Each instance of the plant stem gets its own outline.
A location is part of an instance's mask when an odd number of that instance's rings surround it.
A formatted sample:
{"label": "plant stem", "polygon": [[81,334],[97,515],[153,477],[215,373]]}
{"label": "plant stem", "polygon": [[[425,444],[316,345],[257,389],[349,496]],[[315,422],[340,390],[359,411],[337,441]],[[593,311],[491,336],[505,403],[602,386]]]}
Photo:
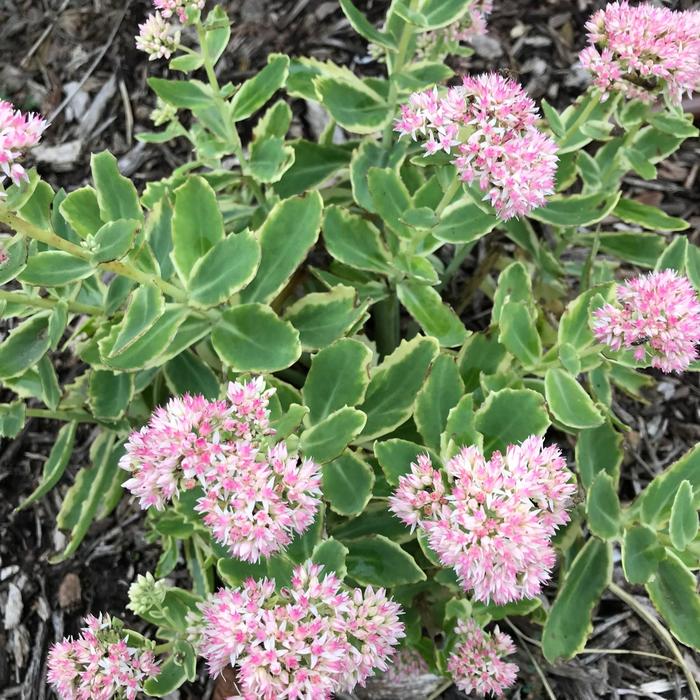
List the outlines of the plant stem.
{"label": "plant stem", "polygon": [[398,299],[395,290],[392,289],[387,297],[378,302],[373,308],[375,339],[380,356],[384,357],[392,353],[399,343],[400,335],[400,312]]}
{"label": "plant stem", "polygon": [[439,218],[447,206],[451,203],[462,184],[455,171],[452,181],[444,193],[435,211],[436,216]]}
{"label": "plant stem", "polygon": [[[56,307],[60,302],[60,300],[32,295],[19,292],[0,290],[0,299],[11,303],[26,304],[37,308],[52,309]],[[91,315],[100,315],[104,312],[101,308],[94,306],[72,301],[67,301],[66,304],[69,311]]]}
{"label": "plant stem", "polygon": [[624,602],[638,614],[653,630],[657,635],[665,644],[682,669],[687,681],[689,689],[693,700],[700,700],[700,691],[690,669],[687,667],[680,651],[669,632],[645,606],[641,604],[630,594],[612,582],[608,586],[610,591]]}
{"label": "plant stem", "polygon": [[588,103],[571,126],[566,131],[560,140],[560,144],[564,142],[574,134],[585,122],[600,102],[600,96],[591,92],[590,98]]}
{"label": "plant stem", "polygon": [[454,681],[450,679],[441,684],[426,700],[437,700],[443,693],[454,685]]}
{"label": "plant stem", "polygon": [[157,645],[154,647],[153,652],[155,655],[159,655],[167,653],[171,651],[173,647],[173,641]]}
{"label": "plant stem", "polygon": [[526,652],[536,671],[550,700],[556,700],[556,697],[541,667],[525,642],[525,637],[511,621],[506,616],[505,621],[509,625],[516,635],[521,643],[522,647]]}
{"label": "plant stem", "polygon": [[[49,246],[69,253],[75,257],[90,262],[92,257],[89,251],[59,236],[51,231],[44,230],[24,220],[12,213],[4,209],[0,209],[0,221],[5,223],[18,233],[42,242]],[[187,302],[187,294],[182,290],[155,275],[141,271],[133,265],[127,262],[112,261],[95,265],[100,270],[111,272],[131,279],[142,284],[151,284],[156,286],[165,294],[180,302]]]}
{"label": "plant stem", "polygon": [[26,415],[30,417],[50,419],[66,421],[74,421],[86,423],[98,423],[90,414],[83,411],[75,410],[76,411],[66,410],[54,410],[34,408],[26,408]]}

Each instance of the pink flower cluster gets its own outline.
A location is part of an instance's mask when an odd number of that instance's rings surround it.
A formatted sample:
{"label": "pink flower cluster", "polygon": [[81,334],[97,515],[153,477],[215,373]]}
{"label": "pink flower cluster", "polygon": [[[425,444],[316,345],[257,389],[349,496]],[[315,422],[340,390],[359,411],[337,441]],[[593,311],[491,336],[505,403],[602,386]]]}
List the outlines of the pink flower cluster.
{"label": "pink flower cluster", "polygon": [[468,694],[475,692],[479,695],[491,694],[501,696],[504,690],[513,685],[516,679],[518,668],[517,664],[505,662],[502,657],[515,653],[515,647],[510,636],[501,632],[497,626],[492,633],[485,632],[472,619],[458,622],[456,630],[462,638],[448,659],[448,669],[459,689]]}
{"label": "pink flower cluster", "polygon": [[427,663],[418,651],[409,647],[402,647],[398,652],[394,660],[382,677],[388,684],[404,682],[409,679],[414,678],[431,673]]}
{"label": "pink flower cluster", "polygon": [[698,356],[696,346],[700,340],[700,304],[696,293],[689,280],[672,270],[665,270],[636,277],[617,287],[617,297],[622,307],[608,304],[594,311],[593,331],[598,341],[606,344],[614,350],[634,349],[634,358],[640,362],[650,358],[651,365],[667,373],[684,371]]}
{"label": "pink flower cluster", "polygon": [[607,96],[612,91],[618,91],[629,97],[652,102],[660,92],[665,92],[672,102],[680,103],[684,92],[691,93],[700,88],[700,11],[679,12],[648,3],[632,6],[625,0],[608,5],[594,14],[587,23],[589,45],[580,54],[580,63],[592,73],[595,85]]}
{"label": "pink flower cluster", "polygon": [[475,36],[487,34],[487,22],[488,16],[493,12],[493,0],[476,0],[470,4],[467,17],[467,22],[459,22],[449,27],[450,33],[450,38],[459,42],[467,41]]}
{"label": "pink flower cluster", "polygon": [[22,165],[17,161],[25,150],[37,145],[48,124],[41,116],[31,113],[26,114],[14,108],[12,104],[0,99],[0,183],[6,175],[16,185],[28,180],[28,176]]}
{"label": "pink flower cluster", "polygon": [[187,9],[192,8],[202,10],[206,0],[153,0],[154,7],[160,11],[165,18],[171,18],[175,13],[183,24],[187,22]]}
{"label": "pink flower cluster", "polygon": [[304,532],[312,523],[319,504],[321,470],[313,461],[288,454],[285,443],[271,444],[273,433],[269,424],[268,400],[275,389],[265,389],[263,377],[245,383],[230,383],[225,401],[209,401],[201,396],[186,396],[171,399],[167,405],[156,410],[148,425],[130,436],[119,465],[133,475],[123,485],[139,498],[142,509],[153,507],[160,510],[183,491],[200,486],[205,494],[198,499],[196,508],[216,539],[229,548],[233,556],[252,562],[281,550],[290,543],[295,533]]}
{"label": "pink flower cluster", "polygon": [[453,567],[466,590],[472,590],[476,600],[501,604],[537,595],[550,574],[556,558],[551,539],[557,527],[567,522],[571,498],[575,489],[558,446],[544,446],[542,437],[531,436],[520,445],[509,445],[505,456],[496,450],[487,461],[476,446],[465,447],[445,464],[447,486],[440,472],[434,469],[428,456],[420,456],[408,475],[401,477],[395,494],[389,499],[391,509],[407,526],[422,528],[427,535],[429,544],[445,566]]}
{"label": "pink flower cluster", "polygon": [[436,89],[412,94],[407,105],[403,105],[401,117],[396,121],[395,129],[402,135],[409,135],[415,140],[419,135],[426,138],[424,149],[428,155],[441,151],[453,155],[453,162],[462,180],[469,183],[476,182],[503,220],[523,215],[545,203],[545,197],[553,192],[557,160],[555,142],[535,127],[538,113],[534,103],[518,84],[497,74],[492,73],[473,77],[464,77],[462,86],[450,88],[442,98]]}
{"label": "pink flower cluster", "polygon": [[136,38],[136,47],[149,55],[149,60],[154,60],[162,58],[169,59],[172,54],[179,46],[181,33],[178,24],[174,22],[175,15],[183,25],[187,23],[187,10],[192,8],[201,10],[204,6],[204,0],[152,0],[156,11],[148,16],[145,22],[139,25],[139,34]]}
{"label": "pink flower cluster", "polygon": [[85,618],[85,626],[76,640],[66,639],[52,646],[48,656],[48,681],[62,700],[108,700],[112,698],[134,700],[143,688],[143,682],[148,678],[157,675],[159,669],[152,652],[140,650],[129,646],[122,632],[122,623],[107,616],[94,617],[90,615]]}
{"label": "pink flower cluster", "polygon": [[400,638],[404,636],[403,625],[399,620],[400,606],[387,597],[383,589],[345,590],[335,574],[320,575],[323,567],[309,563],[294,569],[290,587],[276,591],[274,581],[249,579],[240,589],[220,589],[202,605],[202,622],[196,631],[200,634],[199,651],[207,661],[211,675],[216,675],[228,664],[236,667],[243,700],[328,700],[333,693],[351,690],[358,683],[362,684],[375,668],[384,670]]}

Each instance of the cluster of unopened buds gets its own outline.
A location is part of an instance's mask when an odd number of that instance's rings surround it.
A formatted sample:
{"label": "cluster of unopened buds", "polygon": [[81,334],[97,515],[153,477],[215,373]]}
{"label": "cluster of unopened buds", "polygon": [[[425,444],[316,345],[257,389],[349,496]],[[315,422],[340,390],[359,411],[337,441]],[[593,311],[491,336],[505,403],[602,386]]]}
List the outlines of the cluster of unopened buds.
{"label": "cluster of unopened buds", "polygon": [[159,668],[152,651],[130,647],[121,622],[107,615],[98,617],[90,615],[85,618],[85,625],[77,639],[65,639],[51,647],[48,658],[48,681],[62,700],[108,700],[115,698],[126,700],[134,700],[142,690],[145,680],[158,674]]}
{"label": "cluster of unopened buds", "polygon": [[395,125],[396,131],[413,139],[424,138],[424,151],[429,155],[442,151],[450,155],[462,181],[469,183],[475,182],[495,209],[499,217],[505,220],[523,215],[544,204],[547,196],[553,192],[557,162],[555,142],[535,127],[539,115],[534,103],[517,83],[494,73],[473,77],[465,76],[461,86],[449,88],[443,96],[436,89],[412,94]]}
{"label": "cluster of unopened buds", "polygon": [[685,371],[698,356],[696,347],[700,340],[700,303],[696,292],[689,280],[672,270],[664,270],[636,277],[617,287],[617,299],[620,305],[607,304],[593,312],[593,330],[598,341],[606,344],[614,350],[631,349],[637,362],[650,361],[650,365],[666,373]]}
{"label": "cluster of unopened buds", "polygon": [[27,149],[37,145],[49,123],[40,116],[32,113],[23,113],[8,102],[0,99],[0,185],[6,176],[16,185],[28,180],[28,174],[18,160]]}
{"label": "cluster of unopened buds", "polygon": [[183,25],[188,24],[188,10],[201,10],[204,6],[204,0],[152,0],[156,11],[148,16],[145,22],[139,25],[139,34],[136,38],[136,47],[149,55],[149,60],[155,60],[161,58],[169,59],[172,54],[179,46],[181,30],[178,20]]}
{"label": "cluster of unopened buds", "polygon": [[459,621],[455,630],[459,638],[457,643],[448,659],[447,666],[458,688],[468,694],[474,692],[481,696],[489,694],[501,696],[504,690],[513,685],[517,677],[518,665],[504,661],[503,658],[515,652],[515,646],[510,636],[501,632],[496,625],[492,633],[484,631],[472,619]]}
{"label": "cluster of unopened buds", "polygon": [[171,399],[166,406],[157,409],[148,424],[130,436],[119,465],[132,474],[123,486],[139,497],[142,508],[152,507],[161,510],[181,493],[199,487],[204,491],[195,506],[216,540],[229,548],[232,556],[252,562],[286,548],[296,533],[301,533],[311,525],[319,505],[321,475],[319,466],[311,460],[288,454],[284,441],[273,445],[274,431],[270,428],[268,402],[275,389],[266,389],[262,376],[245,383],[229,383],[226,401],[209,401],[201,396],[186,396]]}
{"label": "cluster of unopened buds", "polygon": [[383,589],[346,589],[334,573],[324,573],[321,566],[308,563],[295,569],[289,586],[276,590],[274,581],[249,579],[240,589],[220,589],[201,606],[202,618],[196,629],[199,653],[207,660],[210,673],[216,675],[229,664],[236,669],[242,700],[265,700],[288,699],[329,700],[334,693],[352,690],[358,683],[362,685],[375,669],[385,670],[398,642],[404,635],[404,626],[399,620],[400,606],[387,597]]}
{"label": "cluster of unopened buds", "polygon": [[603,93],[604,99],[612,91],[617,91],[628,97],[641,99],[648,102],[654,101],[663,91],[672,103],[679,104],[684,93],[691,93],[700,87],[700,11],[673,11],[665,7],[644,3],[632,7],[625,0],[611,4],[595,13],[587,23],[589,45],[580,53],[580,62],[592,73],[594,83]]}
{"label": "cluster of unopened buds", "polygon": [[427,455],[420,456],[407,475],[401,477],[396,491],[390,499],[390,508],[402,521],[413,529],[417,526],[426,533],[430,547],[437,553],[442,564],[454,568],[465,590],[471,590],[476,600],[501,604],[536,596],[549,576],[556,558],[551,539],[557,527],[569,520],[567,511],[576,488],[558,446],[544,446],[542,437],[531,436],[521,444],[509,446],[504,456],[496,450],[487,461],[477,446],[464,447],[445,464],[446,486],[442,473],[435,469]]}

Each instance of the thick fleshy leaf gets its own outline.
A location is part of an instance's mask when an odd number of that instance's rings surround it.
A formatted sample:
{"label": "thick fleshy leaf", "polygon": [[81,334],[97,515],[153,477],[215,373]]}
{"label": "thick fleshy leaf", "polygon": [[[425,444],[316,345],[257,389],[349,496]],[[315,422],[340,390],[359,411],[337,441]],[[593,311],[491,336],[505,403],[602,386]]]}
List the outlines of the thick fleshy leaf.
{"label": "thick fleshy leaf", "polygon": [[390,34],[378,30],[353,3],[352,0],[339,0],[341,8],[355,31],[369,41],[385,48],[393,51],[397,50],[397,45],[393,38]]}
{"label": "thick fleshy leaf", "polygon": [[521,301],[507,300],[500,314],[498,341],[525,366],[535,365],[540,359],[542,352],[542,345],[536,324],[527,302]]}
{"label": "thick fleshy leaf", "polygon": [[344,516],[355,516],[362,512],[372,496],[372,490],[375,480],[374,473],[370,465],[350,451],[346,451],[340,456],[324,466],[322,472],[322,485],[323,495],[334,512]]}
{"label": "thick fleshy leaf", "polygon": [[261,248],[261,260],[256,277],[240,294],[243,302],[270,302],[288,282],[292,274],[303,261],[309,250],[315,243],[319,234],[323,202],[318,192],[312,192],[303,197],[293,197],[282,201],[275,205],[256,234]]}
{"label": "thick fleshy leaf", "polygon": [[368,172],[368,178],[369,190],[373,201],[374,209],[386,225],[402,238],[409,239],[412,235],[412,228],[403,222],[404,214],[411,208],[411,199],[408,190],[394,168],[385,168],[371,167]]}
{"label": "thick fleshy leaf", "polygon": [[493,230],[500,220],[496,217],[483,211],[480,207],[468,201],[458,201],[446,208],[441,217],[438,225],[432,230],[432,234],[442,242],[463,244],[475,241]]}
{"label": "thick fleshy leaf", "polygon": [[655,574],[659,563],[665,556],[665,549],[658,541],[656,531],[645,525],[635,525],[625,531],[622,547],[622,565],[626,579],[633,584],[644,584]]}
{"label": "thick fleshy leaf", "polygon": [[135,342],[143,337],[162,315],[165,309],[164,299],[158,289],[153,285],[142,285],[133,293],[123,319],[117,326],[113,328],[110,335],[114,337],[114,342],[110,344],[109,356],[115,356],[125,351]]}
{"label": "thick fleshy leaf", "polygon": [[556,226],[567,227],[589,226],[602,220],[611,213],[620,199],[620,193],[609,194],[604,192],[591,194],[577,194],[559,198],[552,198],[546,206],[534,210],[528,215],[533,219]]}
{"label": "thick fleshy leaf", "polygon": [[331,176],[350,162],[350,153],[345,149],[333,145],[319,144],[311,141],[299,140],[290,143],[294,151],[294,164],[285,172],[280,181],[274,184],[274,190],[280,197],[285,198],[307,191],[321,184]]}
{"label": "thick fleshy leaf", "polygon": [[0,404],[0,437],[15,438],[25,426],[26,412],[24,401],[15,401],[7,404]]}
{"label": "thick fleshy leaf", "polygon": [[338,578],[342,581],[347,574],[346,559],[349,550],[340,542],[331,537],[317,544],[312,555],[312,562],[324,566],[321,578],[330,573],[335,573]]}
{"label": "thick fleshy leaf", "polygon": [[645,228],[653,230],[670,231],[678,231],[687,229],[690,225],[682,219],[674,217],[668,215],[660,209],[631,199],[621,198],[612,214],[628,223],[637,224]]}
{"label": "thick fleshy leaf", "polygon": [[182,395],[186,393],[194,395],[201,395],[210,400],[218,398],[220,391],[220,382],[212,370],[195,354],[188,350],[177,355],[164,366],[164,376],[168,386],[174,395]]}
{"label": "thick fleshy leaf", "polygon": [[295,152],[291,146],[286,146],[282,137],[266,137],[253,142],[250,149],[249,169],[253,177],[261,183],[274,183],[279,181],[287,170],[294,164]]}
{"label": "thick fleshy leaf", "polygon": [[552,663],[559,659],[569,659],[584,648],[589,634],[592,629],[591,615],[602,593],[610,582],[612,573],[612,544],[591,537],[579,552],[568,571],[552,607],[549,612],[542,635],[542,650],[546,659]]}
{"label": "thick fleshy leaf", "polygon": [[234,96],[231,103],[231,116],[234,122],[240,121],[249,117],[258,110],[285,84],[289,70],[289,57],[278,54],[269,54],[268,59],[268,64],[256,75],[243,83]]}
{"label": "thick fleshy leaf", "polygon": [[602,424],[605,418],[588,394],[574,377],[564,370],[557,368],[552,368],[546,371],[545,380],[545,394],[548,406],[553,416],[567,427],[579,429],[593,428]]}
{"label": "thick fleshy leaf", "polygon": [[531,275],[523,263],[516,261],[507,266],[498,276],[498,286],[494,295],[491,319],[493,324],[498,323],[505,303],[518,302],[525,302],[529,305],[533,305]]}
{"label": "thick fleshy leaf", "polygon": [[93,415],[98,419],[115,420],[121,417],[126,410],[133,395],[134,389],[133,375],[102,370],[94,370],[90,373],[88,396],[88,402]]}
{"label": "thick fleshy leaf", "polygon": [[18,275],[18,279],[26,284],[31,285],[50,287],[62,286],[91,276],[95,271],[90,262],[73,256],[69,253],[61,251],[48,250],[28,256],[26,268]]}
{"label": "thick fleshy leaf", "polygon": [[289,130],[292,118],[292,111],[288,104],[283,100],[279,100],[268,108],[259,120],[253,130],[253,136],[254,140],[262,139],[272,137],[284,138]]}
{"label": "thick fleshy leaf", "polygon": [[192,110],[206,108],[213,104],[213,98],[208,87],[200,81],[194,80],[167,80],[153,77],[146,80],[148,84],[158,96],[167,103],[179,108],[183,108]]}
{"label": "thick fleshy leaf", "polygon": [[439,445],[441,453],[445,458],[453,456],[463,445],[477,445],[479,449],[483,447],[483,436],[476,430],[475,421],[474,400],[471,393],[463,396],[455,406],[449,411],[444,431],[441,435]]}
{"label": "thick fleshy leaf", "polygon": [[262,304],[243,304],[226,310],[214,328],[211,337],[213,346],[220,358],[235,371],[277,371],[289,367],[299,358],[301,351],[298,332],[292,325],[278,317],[270,307]]}
{"label": "thick fleshy leaf", "polygon": [[440,462],[438,455],[431,449],[403,439],[394,438],[384,441],[374,441],[374,453],[383,471],[388,483],[393,486],[397,485],[400,477],[410,472],[411,468],[411,463],[415,463],[418,456],[426,454],[430,457],[434,467],[438,469]]}
{"label": "thick fleshy leaf", "polygon": [[568,304],[561,318],[558,331],[558,339],[560,344],[567,343],[578,349],[582,349],[593,343],[594,337],[590,324],[591,305],[594,298],[599,294],[609,301],[614,290],[612,283],[590,289],[577,297]]}
{"label": "thick fleshy leaf", "polygon": [[610,476],[616,485],[619,480],[621,463],[623,458],[622,443],[622,437],[612,426],[611,422],[607,421],[599,426],[583,430],[579,433],[575,451],[577,469],[581,483],[588,490],[598,473],[605,472]]}
{"label": "thick fleshy leaf", "polygon": [[698,514],[694,502],[692,485],[688,480],[684,480],[680,485],[674,497],[669,524],[669,534],[673,547],[679,551],[683,551],[695,538],[698,532]]}
{"label": "thick fleshy leaf", "polygon": [[147,678],[144,684],[144,690],[149,696],[156,697],[163,697],[172,693],[187,681],[187,673],[185,667],[176,661],[176,656],[170,655],[160,667],[158,675],[154,678]]}
{"label": "thick fleshy leaf", "polygon": [[359,407],[367,416],[367,421],[362,435],[363,439],[368,440],[384,435],[400,425],[411,415],[416,396],[426,377],[428,369],[438,353],[438,342],[432,338],[418,336],[409,341],[403,341],[395,351],[385,359],[373,372],[364,403]]}
{"label": "thick fleshy leaf", "polygon": [[96,233],[104,223],[101,219],[99,206],[96,192],[92,187],[86,186],[70,192],[62,201],[59,206],[59,212],[74,231],[83,238]]}
{"label": "thick fleshy leaf", "polygon": [[304,403],[309,409],[309,416],[312,423],[317,423],[335,411],[345,406],[356,406],[363,400],[369,383],[369,368],[373,352],[364,344],[354,339],[340,339],[322,350],[314,356],[303,390]]}
{"label": "thick fleshy leaf", "polygon": [[419,582],[425,580],[426,576],[410,555],[397,544],[386,537],[380,534],[349,541],[342,542],[347,546],[349,551],[346,560],[347,564],[348,576],[361,585],[367,585],[389,587]]}
{"label": "thick fleshy leaf", "polygon": [[362,411],[346,406],[332,413],[302,433],[300,437],[300,448],[304,455],[312,458],[319,463],[326,463],[341,455],[347,446],[362,430],[366,421],[366,416]]}
{"label": "thick fleshy leaf", "polygon": [[0,344],[0,378],[5,379],[15,377],[21,374],[29,368],[34,366],[48,350],[50,346],[50,340],[48,332],[49,320],[48,315],[41,313],[29,318],[13,329],[10,333]]}
{"label": "thick fleshy leaf", "polygon": [[588,520],[588,526],[591,532],[602,539],[609,540],[614,539],[619,533],[621,522],[621,513],[620,504],[614,481],[606,472],[600,471],[596,476],[588,492],[586,508]]}
{"label": "thick fleshy leaf", "polygon": [[327,76],[316,78],[313,83],[323,105],[339,125],[352,133],[365,134],[373,133],[382,129],[392,119],[392,112],[384,98],[360,79],[349,77],[345,78]]}
{"label": "thick fleshy leaf", "polygon": [[121,219],[143,221],[143,216],[136,188],[130,180],[122,175],[119,171],[116,158],[110,152],[105,151],[91,156],[91,169],[96,191],[101,217],[105,223]]}
{"label": "thick fleshy leaf", "polygon": [[142,221],[131,219],[119,219],[105,224],[98,230],[91,241],[92,261],[96,263],[100,263],[119,259],[125,256],[132,246],[135,234]]}

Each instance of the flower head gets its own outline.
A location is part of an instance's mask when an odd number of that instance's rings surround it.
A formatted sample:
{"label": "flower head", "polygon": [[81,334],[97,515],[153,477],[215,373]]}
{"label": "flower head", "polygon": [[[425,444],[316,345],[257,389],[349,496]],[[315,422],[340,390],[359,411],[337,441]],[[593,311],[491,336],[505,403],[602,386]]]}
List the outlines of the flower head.
{"label": "flower head", "polygon": [[493,633],[484,632],[472,619],[458,622],[456,631],[462,638],[448,659],[448,669],[459,689],[469,694],[475,692],[481,695],[491,694],[500,697],[504,690],[512,685],[516,679],[518,668],[517,664],[505,662],[502,657],[512,654],[515,650],[512,639],[496,626]]}
{"label": "flower head", "polygon": [[98,617],[90,615],[85,618],[85,626],[76,640],[66,639],[52,646],[49,652],[47,679],[62,700],[108,700],[113,697],[122,700],[134,700],[143,688],[143,681],[158,674],[158,666],[151,651],[144,651],[128,646],[126,639],[123,635],[121,622],[106,615]]}
{"label": "flower head", "polygon": [[168,588],[164,581],[155,579],[149,571],[146,575],[139,575],[136,581],[130,585],[128,592],[129,600],[128,608],[132,610],[138,615],[143,615],[149,613],[153,608],[157,608],[164,602]]}
{"label": "flower head", "polygon": [[469,183],[475,182],[503,219],[520,216],[545,203],[546,196],[554,191],[554,179],[557,163],[555,142],[535,127],[538,113],[534,103],[518,84],[495,73],[465,78],[462,86],[450,88],[445,96],[440,96],[437,89],[411,95],[396,123],[396,131],[416,139],[419,135],[425,139],[424,148],[429,155],[441,151],[453,156],[453,162],[462,180]]}
{"label": "flower head", "polygon": [[592,74],[595,85],[607,96],[611,91],[618,91],[628,97],[641,99],[648,102],[654,101],[660,92],[665,92],[671,101],[679,104],[684,93],[691,93],[700,87],[700,11],[675,11],[649,3],[632,6],[625,0],[611,3],[591,17],[587,24],[589,44],[580,54],[580,61]]}
{"label": "flower head", "polygon": [[7,176],[16,185],[28,180],[28,175],[23,167],[18,161],[24,151],[38,144],[41,137],[48,124],[41,116],[33,113],[23,113],[7,101],[0,100],[0,182]]}
{"label": "flower head", "polygon": [[569,519],[567,511],[575,488],[558,447],[545,447],[542,438],[533,435],[520,445],[509,445],[505,456],[496,450],[487,461],[477,447],[465,447],[444,466],[450,484],[445,489],[440,473],[433,469],[427,456],[411,466],[411,473],[400,478],[398,489],[390,499],[390,509],[408,525],[421,527],[427,535],[429,543],[444,565],[453,567],[465,588],[472,591],[476,600],[500,604],[537,595],[555,563],[555,554],[550,541],[557,527]]}
{"label": "flower head", "polygon": [[683,371],[698,357],[696,347],[700,339],[700,304],[696,293],[689,280],[672,270],[665,270],[636,277],[617,287],[617,298],[621,306],[608,304],[594,311],[593,331],[598,341],[607,344],[614,350],[633,348],[636,361],[650,360],[652,366],[666,373]]}
{"label": "flower head", "polygon": [[419,652],[412,648],[405,646],[400,648],[393,661],[383,676],[388,684],[397,683],[419,676],[430,674],[430,670],[426,662]]}
{"label": "flower head", "polygon": [[136,48],[149,54],[149,60],[155,60],[161,58],[169,59],[180,43],[180,32],[178,28],[166,21],[160,11],[149,15],[144,23],[139,25],[139,34],[136,38]]}
{"label": "flower head", "polygon": [[403,634],[403,627],[398,618],[400,607],[386,596],[384,590],[360,589],[345,590],[338,578],[332,573],[322,576],[322,567],[309,563],[295,568],[289,587],[276,591],[274,581],[249,579],[240,589],[220,589],[202,605],[202,621],[197,630],[200,635],[199,651],[207,661],[211,675],[217,674],[228,664],[236,667],[243,700],[301,699],[328,700],[334,692],[350,691],[358,682],[362,684],[375,668],[383,669]]}
{"label": "flower head", "polygon": [[320,468],[314,461],[289,454],[284,442],[273,444],[274,431],[270,428],[268,402],[275,389],[267,389],[261,376],[248,382],[229,383],[226,400],[210,401],[201,396],[186,396],[171,399],[166,406],[155,411],[148,425],[130,436],[119,464],[132,475],[123,485],[140,499],[142,508],[154,507],[159,510],[182,492],[198,487],[204,492],[197,502],[196,509],[219,542],[228,546],[233,556],[249,561],[256,561],[280,550],[290,543],[294,535],[308,529],[320,504]]}
{"label": "flower head", "polygon": [[192,8],[202,10],[206,0],[153,0],[154,7],[162,13],[163,17],[171,18],[175,13],[184,25],[187,21],[187,12],[188,8]]}

